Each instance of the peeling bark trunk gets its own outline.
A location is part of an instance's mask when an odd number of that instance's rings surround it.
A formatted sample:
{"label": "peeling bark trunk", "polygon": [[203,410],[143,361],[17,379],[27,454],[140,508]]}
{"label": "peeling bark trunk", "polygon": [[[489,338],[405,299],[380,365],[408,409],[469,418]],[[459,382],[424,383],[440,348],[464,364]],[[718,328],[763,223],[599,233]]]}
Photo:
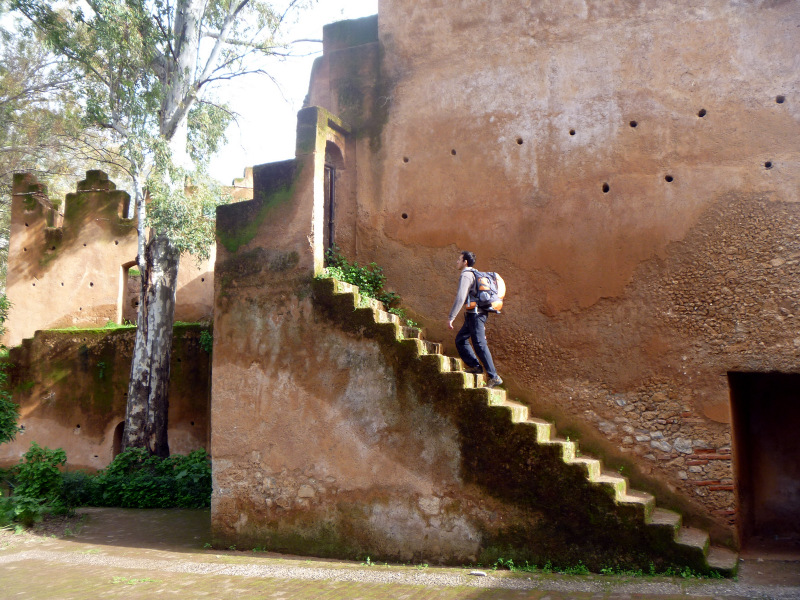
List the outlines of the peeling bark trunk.
{"label": "peeling bark trunk", "polygon": [[137,317],[137,328],[128,393],[123,448],[138,447],[145,448],[152,454],[164,457],[169,456],[167,433],[168,421],[168,393],[177,278],[180,254],[165,235],[156,235],[152,233],[146,247],[141,278],[140,304]]}

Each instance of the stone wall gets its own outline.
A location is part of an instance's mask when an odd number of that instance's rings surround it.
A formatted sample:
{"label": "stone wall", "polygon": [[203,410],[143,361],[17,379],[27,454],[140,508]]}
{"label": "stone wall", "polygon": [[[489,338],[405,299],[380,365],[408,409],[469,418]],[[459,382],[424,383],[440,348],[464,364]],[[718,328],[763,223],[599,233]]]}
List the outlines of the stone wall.
{"label": "stone wall", "polygon": [[[135,328],[117,329],[79,330],[67,332],[40,331],[10,351],[9,384],[15,401],[20,407],[19,425],[23,428],[14,441],[0,445],[0,466],[6,467],[17,463],[33,441],[51,448],[62,447],[67,453],[67,468],[96,470],[105,467],[120,450]],[[174,334],[169,395],[169,443],[171,452],[185,454],[196,449],[209,447],[210,356],[199,345],[200,333],[208,329],[198,325],[176,326]]]}
{"label": "stone wall", "polygon": [[[129,276],[129,269],[135,266],[137,251],[136,220],[124,218],[130,202],[129,194],[121,190],[101,171],[88,171],[86,179],[78,183],[76,192],[68,194],[62,205],[54,207],[47,195],[47,190],[31,174],[15,174],[13,188],[6,294],[12,303],[4,341],[7,346],[14,346],[38,330],[77,326],[90,327],[104,326],[110,320],[121,324],[125,320],[135,322],[138,300],[139,278]],[[192,256],[186,255],[181,262],[176,303],[176,319],[189,322],[209,319],[212,312],[213,290],[213,251],[211,260],[199,262]]]}
{"label": "stone wall", "polygon": [[625,2],[588,1],[527,3],[481,0],[465,2],[381,0],[377,38],[353,34],[373,24],[370,19],[327,27],[325,52],[313,73],[308,100],[346,118],[357,141],[356,193],[337,200],[336,240],[351,259],[379,262],[416,320],[427,324],[430,339],[450,339],[443,324],[458,275],[451,269],[459,248],[475,250],[479,268],[500,271],[509,286],[505,315],[490,319],[488,338],[501,374],[518,397],[582,441],[582,445],[624,469],[638,485],[670,497],[690,513],[714,517],[722,530],[732,531],[736,506],[728,372],[798,372],[799,246],[795,232],[800,213],[800,37],[800,10],[795,2]]}

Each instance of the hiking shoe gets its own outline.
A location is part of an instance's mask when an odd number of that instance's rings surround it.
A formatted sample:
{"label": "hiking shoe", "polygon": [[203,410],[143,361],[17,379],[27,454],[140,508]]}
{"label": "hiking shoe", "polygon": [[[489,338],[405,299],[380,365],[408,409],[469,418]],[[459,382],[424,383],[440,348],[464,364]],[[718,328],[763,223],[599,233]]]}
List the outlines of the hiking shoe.
{"label": "hiking shoe", "polygon": [[502,384],[503,380],[498,376],[496,376],[492,378],[486,383],[485,387],[489,388],[493,388],[498,386]]}
{"label": "hiking shoe", "polygon": [[474,367],[466,367],[465,371],[466,373],[478,375],[483,374],[484,370],[483,369],[481,365]]}

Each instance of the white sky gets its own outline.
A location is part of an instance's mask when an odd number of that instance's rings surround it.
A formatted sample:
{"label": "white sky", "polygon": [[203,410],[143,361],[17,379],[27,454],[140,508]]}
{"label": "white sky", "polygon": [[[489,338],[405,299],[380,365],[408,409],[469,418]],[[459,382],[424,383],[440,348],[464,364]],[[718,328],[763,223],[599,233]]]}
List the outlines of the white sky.
{"label": "white sky", "polygon": [[[224,93],[216,93],[240,114],[239,125],[233,124],[227,132],[228,144],[210,162],[210,174],[225,184],[230,184],[234,178],[243,176],[244,167],[293,158],[295,147],[296,114],[301,108],[307,93],[311,69],[314,59],[322,54],[322,43],[301,45],[297,50],[310,52],[316,51],[312,56],[267,62],[265,68],[276,80],[280,89],[266,76],[246,76],[226,83]],[[314,8],[301,14],[299,22],[288,32],[287,39],[322,39],[322,28],[326,23],[378,14],[378,0],[319,0]]]}

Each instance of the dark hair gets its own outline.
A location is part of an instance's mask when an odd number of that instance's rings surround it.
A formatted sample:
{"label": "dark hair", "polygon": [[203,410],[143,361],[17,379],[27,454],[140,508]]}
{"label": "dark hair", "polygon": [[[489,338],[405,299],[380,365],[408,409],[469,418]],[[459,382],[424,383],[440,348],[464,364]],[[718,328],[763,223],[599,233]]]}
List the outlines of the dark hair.
{"label": "dark hair", "polygon": [[460,252],[462,257],[466,261],[469,267],[473,267],[475,263],[476,259],[475,254],[469,251],[464,250]]}

